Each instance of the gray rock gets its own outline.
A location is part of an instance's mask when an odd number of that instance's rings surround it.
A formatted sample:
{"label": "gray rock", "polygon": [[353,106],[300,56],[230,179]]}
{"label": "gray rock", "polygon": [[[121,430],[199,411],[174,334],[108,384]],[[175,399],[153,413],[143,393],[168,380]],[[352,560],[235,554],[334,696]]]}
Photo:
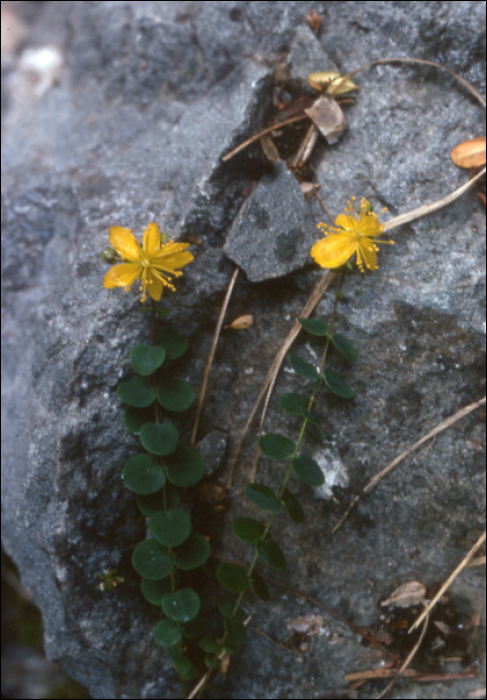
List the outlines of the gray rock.
{"label": "gray rock", "polygon": [[[260,160],[252,150],[226,165],[220,157],[265,125],[272,106],[273,60],[292,49],[293,71],[304,79],[307,68],[348,70],[385,56],[420,56],[448,65],[485,93],[485,2],[333,3],[198,2],[43,3],[31,19],[30,35],[3,64],[2,109],[2,540],[44,616],[46,655],[101,698],[177,698],[181,693],[168,657],[151,640],[157,612],[143,600],[130,561],[131,547],[146,535],[132,496],[122,487],[121,468],[138,444],[124,429],[115,385],[129,374],[128,350],[150,336],[136,294],[101,288],[105,268],[100,258],[111,225],[123,225],[138,233],[153,219],[177,238],[199,240],[176,293],[164,296],[175,326],[191,338],[191,349],[182,370],[196,387],[201,381],[211,335],[233,267],[224,250],[248,272],[251,282],[238,278],[230,314],[253,313],[255,325],[243,332],[224,331],[213,368],[200,434],[224,431],[232,453],[273,356],[321,274],[311,263],[308,250],[323,214],[318,202],[300,206],[292,176],[280,165],[274,184],[261,181],[254,191],[269,217],[268,237],[236,236],[237,219],[249,184],[263,174]],[[316,408],[345,468],[353,494],[395,456],[446,417],[485,393],[485,212],[472,191],[450,207],[394,232],[395,246],[381,248],[378,273],[348,277],[336,325],[356,346],[358,360],[350,368],[335,355],[329,359],[356,392],[352,403],[324,396]],[[307,514],[304,527],[281,518],[273,532],[289,563],[284,581],[318,598],[360,626],[380,624],[380,602],[401,583],[415,579],[429,587],[447,577],[485,526],[485,427],[473,413],[387,477],[333,538],[329,530],[350,499],[337,504],[316,500],[308,486],[291,483]],[[421,67],[387,66],[360,73],[355,104],[343,105],[350,128],[335,147],[321,141],[312,159],[321,196],[335,215],[352,195],[369,198],[378,212],[385,205],[393,215],[439,198],[467,179],[448,159],[452,145],[485,132],[483,111],[451,76]],[[254,632],[226,676],[213,682],[212,697],[315,697],[344,687],[344,674],[382,662],[334,617],[326,616],[328,634],[310,640],[306,656],[291,655]],[[229,557],[249,562],[250,550],[232,536],[232,516],[257,516],[243,494],[256,444],[248,439],[234,480],[233,499],[214,545]],[[279,641],[286,639],[286,620],[316,609],[273,585],[271,603],[245,602],[254,626]],[[462,572],[449,594],[464,618],[479,609],[485,627],[485,575],[477,568]],[[426,686],[400,681],[390,697],[462,697],[486,683],[481,667],[478,679]],[[46,91],[46,66],[26,69],[22,50],[52,46],[63,61]],[[297,437],[298,419],[282,413],[273,397],[265,429]],[[107,567],[117,568],[127,582],[112,595],[98,592],[96,573]],[[299,336],[292,351],[313,362],[323,349],[319,339]],[[262,459],[257,479],[274,487],[282,480],[283,465]],[[287,367],[279,377],[275,394],[308,389]],[[324,18],[318,42],[306,27],[306,13],[313,5]],[[297,206],[278,201],[285,218],[277,217],[275,187],[283,181]],[[331,445],[310,432],[304,449],[318,456]],[[330,293],[315,314],[329,319],[335,299]],[[291,228],[300,230],[291,256],[288,242]],[[181,423],[181,433],[188,438],[191,426]],[[313,66],[314,56],[331,64]]]}

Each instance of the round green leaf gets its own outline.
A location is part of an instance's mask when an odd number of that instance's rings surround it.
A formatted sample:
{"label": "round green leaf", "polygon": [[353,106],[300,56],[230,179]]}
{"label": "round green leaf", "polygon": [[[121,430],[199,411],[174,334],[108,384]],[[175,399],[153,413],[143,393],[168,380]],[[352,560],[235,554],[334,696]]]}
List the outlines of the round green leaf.
{"label": "round green leaf", "polygon": [[352,389],[348,385],[345,381],[338,373],[331,369],[328,369],[323,372],[323,377],[328,387],[332,392],[341,397],[347,399],[351,399],[354,394]]}
{"label": "round green leaf", "polygon": [[285,393],[279,397],[278,403],[281,408],[287,412],[296,415],[302,415],[307,410],[310,399],[307,397],[298,393]]}
{"label": "round green leaf", "polygon": [[292,456],[296,448],[295,442],[286,437],[278,434],[272,434],[272,433],[261,437],[259,440],[259,446],[263,453],[269,458],[277,460],[285,460]]}
{"label": "round green leaf", "polygon": [[139,375],[148,376],[157,370],[162,364],[165,358],[165,352],[162,347],[155,345],[153,346],[145,344],[141,344],[132,349],[130,353],[130,360],[133,368]]}
{"label": "round green leaf", "polygon": [[262,537],[265,530],[264,525],[257,521],[246,517],[236,518],[233,524],[233,531],[237,538],[246,543],[253,543]]}
{"label": "round green leaf", "polygon": [[291,366],[296,373],[306,379],[310,380],[315,381],[319,378],[319,374],[316,368],[311,364],[303,360],[296,355],[290,354],[289,359]]}
{"label": "round green leaf", "polygon": [[204,617],[200,613],[197,617],[192,620],[184,625],[183,633],[186,638],[190,639],[194,639],[200,637],[204,634],[206,627],[206,621]]}
{"label": "round green leaf", "polygon": [[155,399],[155,392],[150,382],[150,378],[135,376],[127,380],[119,383],[117,387],[117,395],[122,402],[128,405],[138,408],[143,408],[152,404]]}
{"label": "round green leaf", "polygon": [[224,624],[226,632],[226,640],[224,648],[229,653],[238,653],[241,644],[245,641],[247,632],[246,625],[243,624],[242,620],[234,618],[224,618]]}
{"label": "round green leaf", "polygon": [[165,619],[158,622],[154,629],[153,634],[154,640],[157,645],[164,646],[167,650],[174,649],[181,642],[182,636],[181,632],[175,623],[170,620]]}
{"label": "round green leaf", "polygon": [[164,349],[167,358],[171,359],[175,359],[181,356],[185,352],[189,345],[189,341],[178,333],[170,328],[164,328],[156,330],[156,343]]}
{"label": "round green leaf", "polygon": [[152,422],[154,419],[154,407],[149,407],[142,409],[129,406],[124,410],[124,423],[129,432],[135,435],[139,435],[142,427],[145,423]]}
{"label": "round green leaf", "polygon": [[157,397],[162,406],[166,409],[175,412],[185,411],[193,403],[195,394],[193,389],[189,383],[184,380],[172,377],[164,377],[159,383],[157,393]]}
{"label": "round green leaf", "polygon": [[139,575],[148,579],[153,580],[162,579],[170,575],[173,570],[173,565],[172,561],[161,544],[154,539],[148,539],[138,544],[132,555],[132,565]]}
{"label": "round green leaf", "polygon": [[327,336],[329,329],[329,324],[321,320],[317,319],[302,318],[298,318],[299,322],[306,331],[313,335],[318,336]]}
{"label": "round green leaf", "polygon": [[270,599],[270,593],[266,583],[260,574],[255,571],[251,574],[250,584],[251,588],[255,595],[262,600],[267,601]]}
{"label": "round green leaf", "polygon": [[170,577],[166,577],[165,579],[157,580],[150,580],[146,578],[142,578],[141,585],[141,589],[144,596],[151,604],[156,605],[160,607],[162,602],[162,597],[173,590]]}
{"label": "round green leaf", "polygon": [[168,547],[176,547],[184,542],[189,536],[191,532],[191,521],[190,517],[185,511],[178,509],[172,509],[164,511],[160,510],[152,514],[149,518],[149,527],[155,538],[162,544]]}
{"label": "round green leaf", "polygon": [[332,343],[336,348],[345,358],[351,364],[356,358],[356,350],[354,346],[342,335],[338,333],[334,333],[331,337]]}
{"label": "round green leaf", "polygon": [[291,461],[291,468],[301,481],[311,486],[321,486],[324,482],[324,477],[323,472],[315,460],[308,456],[303,454],[300,454]]}
{"label": "round green leaf", "polygon": [[235,564],[227,563],[222,563],[218,565],[217,574],[218,579],[225,588],[238,593],[246,591],[249,586],[249,580],[245,569]]}
{"label": "round green leaf", "polygon": [[146,453],[141,453],[130,458],[125,464],[123,468],[122,476],[125,486],[134,493],[146,495],[154,493],[161,489],[164,484],[166,479],[165,474],[156,457]]}
{"label": "round green leaf", "polygon": [[170,423],[163,423],[159,425],[152,423],[147,423],[141,428],[140,435],[140,440],[143,447],[152,454],[160,456],[165,456],[169,455],[175,451],[177,446],[179,437],[177,429]]}
{"label": "round green leaf", "polygon": [[190,588],[183,588],[175,592],[167,594],[162,598],[162,608],[166,616],[171,620],[183,623],[188,622],[197,616],[201,605],[199,597],[195,591]]}
{"label": "round green leaf", "polygon": [[202,535],[193,532],[180,546],[173,550],[173,557],[174,563],[179,569],[186,570],[191,570],[203,565],[210,555],[210,546],[207,541]]}
{"label": "round green leaf", "polygon": [[235,603],[227,600],[223,601],[218,601],[218,608],[221,615],[226,618],[232,618],[234,617],[242,621],[245,619],[246,615],[240,606],[234,614]]}
{"label": "round green leaf", "polygon": [[284,571],[286,567],[286,561],[283,552],[275,542],[271,540],[262,540],[256,543],[256,547],[259,554],[266,563],[273,568],[280,571]]}
{"label": "round green leaf", "polygon": [[172,657],[173,665],[181,680],[189,681],[194,679],[198,676],[198,672],[187,655],[178,655]]}
{"label": "round green leaf", "polygon": [[189,487],[194,485],[202,479],[206,472],[206,468],[204,460],[196,450],[183,446],[179,446],[176,451],[167,458],[166,462],[167,476],[169,481],[175,485],[181,487]]}
{"label": "round green leaf", "polygon": [[304,512],[301,505],[294,495],[287,489],[285,489],[282,497],[282,501],[284,505],[286,511],[293,521],[297,523],[301,523],[305,520]]}
{"label": "round green leaf", "polygon": [[273,492],[269,487],[258,483],[253,483],[245,486],[245,494],[248,499],[258,507],[264,510],[272,512],[277,512],[281,509],[282,505]]}
{"label": "round green leaf", "polygon": [[199,646],[206,652],[212,654],[217,654],[220,652],[221,648],[216,639],[209,635],[205,635],[199,642]]}
{"label": "round green leaf", "polygon": [[163,505],[168,508],[176,508],[179,502],[179,490],[171,485],[167,481],[164,488],[165,492],[165,500],[162,489],[154,494],[144,495],[137,495],[137,505],[140,511],[147,517],[153,513],[160,510]]}

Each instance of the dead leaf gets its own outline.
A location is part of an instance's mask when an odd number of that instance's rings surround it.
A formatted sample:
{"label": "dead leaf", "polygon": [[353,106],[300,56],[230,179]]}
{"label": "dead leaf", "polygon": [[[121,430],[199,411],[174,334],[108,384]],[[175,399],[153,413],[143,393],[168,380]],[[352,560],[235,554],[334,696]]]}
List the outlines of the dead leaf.
{"label": "dead leaf", "polygon": [[452,630],[450,626],[444,622],[435,620],[434,625],[441,631],[443,635],[448,636],[452,634]]}
{"label": "dead leaf", "polygon": [[278,150],[275,144],[270,135],[266,134],[260,137],[260,143],[263,151],[266,157],[270,162],[275,163],[280,159],[280,155]]}
{"label": "dead leaf", "polygon": [[253,325],[254,319],[252,315],[244,315],[239,317],[233,321],[229,324],[224,327],[227,328],[231,328],[240,330],[245,329]]}
{"label": "dead leaf", "polygon": [[482,193],[478,193],[478,195],[480,199],[484,205],[484,208],[486,205],[486,195],[485,195]]}
{"label": "dead leaf", "polygon": [[426,595],[426,588],[421,582],[412,581],[401,585],[393,592],[389,598],[381,602],[381,606],[392,606],[402,608],[411,607],[420,603],[423,601]]}
{"label": "dead leaf", "polygon": [[474,138],[459,144],[452,149],[451,154],[452,161],[458,166],[463,168],[480,167],[486,164],[486,136]]}
{"label": "dead leaf", "polygon": [[339,140],[347,125],[344,114],[337,102],[333,98],[326,96],[320,96],[310,108],[304,111],[311,119],[330,145],[335,143]]}
{"label": "dead leaf", "polygon": [[322,19],[317,10],[312,8],[307,15],[307,20],[310,27],[316,34],[318,34],[322,24]]}
{"label": "dead leaf", "polygon": [[323,633],[323,617],[320,615],[315,615],[311,613],[307,613],[306,615],[301,615],[296,618],[287,620],[286,623],[287,630],[298,632],[310,636],[319,635]]}
{"label": "dead leaf", "polygon": [[317,71],[309,74],[307,78],[309,84],[315,89],[321,92],[324,91],[329,95],[341,95],[359,89],[350,79],[344,80],[344,76],[337,72],[333,71]]}
{"label": "dead leaf", "polygon": [[321,186],[311,182],[301,182],[300,187],[302,191],[306,201],[310,201],[310,200],[314,194]]}

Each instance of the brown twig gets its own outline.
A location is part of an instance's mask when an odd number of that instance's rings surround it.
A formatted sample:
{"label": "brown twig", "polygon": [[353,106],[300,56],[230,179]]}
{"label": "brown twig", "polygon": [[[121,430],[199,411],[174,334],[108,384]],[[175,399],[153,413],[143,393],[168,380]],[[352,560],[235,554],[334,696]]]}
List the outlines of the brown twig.
{"label": "brown twig", "polygon": [[262,136],[286,125],[310,118],[305,114],[301,115],[295,116],[281,122],[277,122],[270,126],[262,130],[257,134],[247,139],[231,151],[222,157],[222,161],[226,162],[255,141],[257,141]]}
{"label": "brown twig", "polygon": [[228,285],[226,294],[219,315],[206,365],[202,384],[199,395],[195,420],[192,433],[190,444],[193,448],[196,442],[197,433],[207,385],[210,372],[225,315],[239,271],[238,267],[235,269]]}
{"label": "brown twig", "polygon": [[466,556],[449,577],[445,583],[441,587],[437,593],[416,620],[408,632],[412,632],[421,622],[434,606],[451,584],[465,567],[473,556],[486,540],[486,530],[484,532]]}
{"label": "brown twig", "polygon": [[[455,423],[462,418],[486,403],[486,396],[482,399],[467,406],[456,413],[441,423],[426,435],[397,457],[374,477],[364,488],[362,493],[366,494],[371,491],[384,476],[385,476],[410,454],[424,443]],[[346,511],[332,530],[334,534],[347,518],[352,509],[360,499],[362,494],[358,494],[353,500]]]}

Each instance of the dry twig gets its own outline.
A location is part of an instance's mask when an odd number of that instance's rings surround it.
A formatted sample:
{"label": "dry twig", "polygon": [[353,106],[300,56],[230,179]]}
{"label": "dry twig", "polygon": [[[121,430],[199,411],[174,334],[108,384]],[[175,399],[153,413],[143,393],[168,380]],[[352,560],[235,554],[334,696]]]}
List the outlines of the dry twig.
{"label": "dry twig", "polygon": [[[397,457],[374,477],[364,488],[362,493],[366,494],[371,491],[384,476],[385,476],[410,454],[424,443],[455,423],[462,418],[486,403],[486,396],[482,399],[467,406],[456,413],[441,423],[426,435]],[[361,494],[357,494],[346,511],[332,530],[332,533],[336,532],[346,519],[352,509],[361,498]]]}

